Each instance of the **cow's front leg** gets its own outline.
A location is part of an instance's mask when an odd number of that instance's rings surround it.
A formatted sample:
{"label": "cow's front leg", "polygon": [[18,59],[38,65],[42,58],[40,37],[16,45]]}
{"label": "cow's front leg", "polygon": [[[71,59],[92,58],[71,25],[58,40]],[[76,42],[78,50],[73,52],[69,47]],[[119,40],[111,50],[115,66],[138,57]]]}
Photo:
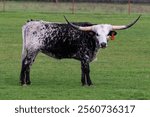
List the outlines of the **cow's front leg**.
{"label": "cow's front leg", "polygon": [[82,61],[81,62],[81,68],[82,72],[81,77],[81,81],[83,86],[86,85],[90,86],[91,84],[92,86],[92,82],[90,78],[90,69],[89,62],[88,62],[84,60]]}

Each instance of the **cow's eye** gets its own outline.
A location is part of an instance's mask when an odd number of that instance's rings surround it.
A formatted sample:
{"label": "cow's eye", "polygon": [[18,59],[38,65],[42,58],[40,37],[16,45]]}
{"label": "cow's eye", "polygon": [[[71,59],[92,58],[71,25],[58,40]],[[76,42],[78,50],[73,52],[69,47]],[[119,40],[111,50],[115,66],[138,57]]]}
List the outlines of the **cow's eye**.
{"label": "cow's eye", "polygon": [[99,36],[98,32],[97,34],[96,32],[96,36]]}

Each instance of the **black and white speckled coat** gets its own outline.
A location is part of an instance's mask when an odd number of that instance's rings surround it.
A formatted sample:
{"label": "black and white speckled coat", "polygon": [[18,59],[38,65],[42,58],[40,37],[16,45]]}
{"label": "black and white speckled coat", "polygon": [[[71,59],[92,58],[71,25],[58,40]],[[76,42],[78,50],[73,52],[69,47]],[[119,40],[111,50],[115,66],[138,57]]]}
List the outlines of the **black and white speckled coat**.
{"label": "black and white speckled coat", "polygon": [[[22,27],[23,41],[22,60],[22,64],[20,76],[20,81],[21,85],[27,84],[31,84],[30,77],[30,68],[35,59],[35,58],[39,52],[41,52],[51,57],[58,58],[56,59],[71,58],[76,59],[80,61],[81,61],[81,71],[82,69],[81,79],[82,85],[86,85],[84,84],[90,85],[92,84],[89,73],[90,73],[89,63],[96,57],[97,52],[100,47],[102,48],[106,47],[107,43],[107,36],[110,35],[114,28],[112,25],[105,24],[101,25],[94,25],[90,23],[73,23],[69,24],[59,23],[53,23],[42,21],[29,21]],[[84,27],[92,27],[92,30],[87,30],[89,31],[80,30]],[[125,29],[127,27],[125,27],[120,26]],[[119,27],[114,27],[118,29]],[[79,31],[78,29],[74,28],[79,28]]]}

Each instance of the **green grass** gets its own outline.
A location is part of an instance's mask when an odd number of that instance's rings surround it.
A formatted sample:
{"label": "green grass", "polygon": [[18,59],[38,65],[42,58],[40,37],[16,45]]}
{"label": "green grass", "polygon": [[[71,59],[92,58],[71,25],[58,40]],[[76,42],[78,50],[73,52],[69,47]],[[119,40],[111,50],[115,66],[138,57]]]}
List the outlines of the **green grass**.
{"label": "green grass", "polygon": [[95,23],[125,24],[131,21],[139,15],[133,14],[129,16],[125,14],[110,14],[112,15],[93,13],[94,14],[82,13],[75,14],[63,13],[54,13],[24,12],[0,12],[0,99],[66,99],[123,99],[150,99],[150,38],[149,34],[150,26],[150,14],[144,14],[138,23],[132,28],[128,30],[119,31],[115,41],[110,41],[108,48],[100,50],[98,57],[97,55],[98,60],[91,63],[91,78],[94,84],[93,86],[89,87],[88,86],[82,87],[80,81],[80,62],[75,60],[66,59],[62,60],[57,60],[48,57],[40,53],[36,59],[36,60],[31,69],[31,76],[32,86],[22,87],[18,84],[21,64],[21,52],[22,46],[21,27],[29,18],[47,20],[45,21],[65,22],[62,15],[66,15],[70,21],[87,21]]}

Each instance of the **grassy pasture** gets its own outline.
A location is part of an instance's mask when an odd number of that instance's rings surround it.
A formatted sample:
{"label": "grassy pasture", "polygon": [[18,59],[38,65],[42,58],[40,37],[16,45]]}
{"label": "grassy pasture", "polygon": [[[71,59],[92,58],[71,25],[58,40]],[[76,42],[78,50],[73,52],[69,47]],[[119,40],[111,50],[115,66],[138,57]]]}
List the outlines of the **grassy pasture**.
{"label": "grassy pasture", "polygon": [[[2,10],[9,11],[16,11],[35,12],[48,12],[55,13],[72,13],[73,6],[71,2],[69,3],[58,2],[57,4],[52,2],[39,2],[21,1],[16,1],[18,2],[12,1],[6,1],[5,4],[5,8],[2,6],[4,6],[2,1],[0,1],[0,11],[4,11]],[[75,2],[74,8],[76,13],[107,13],[105,14],[127,13],[128,11],[128,4],[122,4],[112,3],[77,3]],[[131,4],[131,12],[134,13],[150,13],[150,11],[149,4]]]}
{"label": "grassy pasture", "polygon": [[77,13],[79,14],[61,13],[35,12],[0,12],[0,99],[150,99],[150,38],[149,34],[150,16],[149,14],[144,14],[138,23],[132,28],[128,30],[123,31],[119,31],[115,41],[110,41],[108,48],[101,50],[97,56],[98,60],[91,63],[91,78],[94,84],[93,86],[89,87],[82,87],[80,83],[80,62],[74,60],[66,59],[59,61],[41,54],[37,56],[36,60],[31,69],[31,75],[32,85],[27,87],[22,87],[18,85],[20,71],[21,61],[20,62],[22,45],[21,29],[22,25],[26,22],[26,20],[31,18],[36,19],[40,19],[48,21],[65,22],[62,15],[66,15],[70,21],[87,21],[95,23],[125,24],[131,21],[139,15],[135,14],[130,15],[122,14],[108,14],[88,13]]}

